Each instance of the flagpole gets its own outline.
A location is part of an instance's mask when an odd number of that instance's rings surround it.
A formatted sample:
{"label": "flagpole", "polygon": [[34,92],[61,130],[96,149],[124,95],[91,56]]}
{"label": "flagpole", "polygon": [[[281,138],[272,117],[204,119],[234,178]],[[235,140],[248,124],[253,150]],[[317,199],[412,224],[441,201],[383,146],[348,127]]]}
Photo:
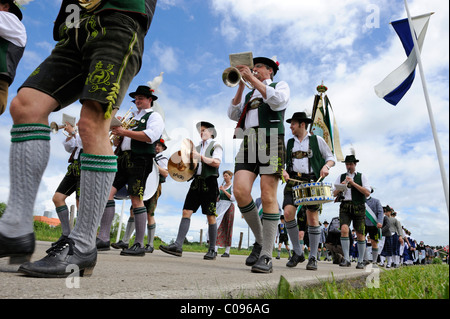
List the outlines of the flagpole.
{"label": "flagpole", "polygon": [[407,14],[410,30],[414,44],[414,48],[419,68],[420,75],[426,102],[429,116],[436,149],[439,164],[446,202],[448,215],[449,213],[449,195],[448,184],[444,164],[442,157],[442,153],[437,133],[435,126],[435,123],[428,92],[422,64],[421,56],[417,41],[415,34],[414,28],[408,6],[407,1],[408,0],[404,0],[405,7]]}

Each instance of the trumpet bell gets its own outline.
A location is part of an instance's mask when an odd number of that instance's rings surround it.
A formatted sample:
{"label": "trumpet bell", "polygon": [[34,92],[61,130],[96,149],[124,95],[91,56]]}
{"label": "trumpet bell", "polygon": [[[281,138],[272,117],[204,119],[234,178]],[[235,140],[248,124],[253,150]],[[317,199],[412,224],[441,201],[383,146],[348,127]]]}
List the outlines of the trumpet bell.
{"label": "trumpet bell", "polygon": [[194,146],[192,142],[188,139],[184,139],[181,147],[180,151],[175,152],[169,159],[168,164],[168,168],[169,174],[175,181],[182,182],[190,180],[194,175],[198,165],[198,161],[192,157],[192,151]]}
{"label": "trumpet bell", "polygon": [[229,68],[225,69],[222,75],[222,79],[225,85],[229,87],[234,87],[238,85],[242,78],[237,68],[233,67],[227,67]]}
{"label": "trumpet bell", "polygon": [[55,134],[57,133],[59,129],[59,125],[55,122],[51,122],[50,125],[51,132]]}

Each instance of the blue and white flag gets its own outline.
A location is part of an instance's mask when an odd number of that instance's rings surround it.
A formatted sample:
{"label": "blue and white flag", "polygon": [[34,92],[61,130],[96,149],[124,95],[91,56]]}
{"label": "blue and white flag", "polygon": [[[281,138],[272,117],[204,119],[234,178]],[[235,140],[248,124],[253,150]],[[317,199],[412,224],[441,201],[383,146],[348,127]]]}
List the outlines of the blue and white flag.
{"label": "blue and white flag", "polygon": [[[393,27],[400,39],[404,48],[407,58],[403,64],[387,76],[385,79],[375,86],[375,92],[379,97],[384,99],[390,104],[395,105],[399,102],[409,89],[414,81],[415,75],[415,70],[417,63],[417,57],[414,48],[414,44],[409,25],[408,19],[402,19],[391,23]],[[429,19],[432,13],[427,14],[411,18],[416,35],[419,50],[421,52],[428,25]]]}

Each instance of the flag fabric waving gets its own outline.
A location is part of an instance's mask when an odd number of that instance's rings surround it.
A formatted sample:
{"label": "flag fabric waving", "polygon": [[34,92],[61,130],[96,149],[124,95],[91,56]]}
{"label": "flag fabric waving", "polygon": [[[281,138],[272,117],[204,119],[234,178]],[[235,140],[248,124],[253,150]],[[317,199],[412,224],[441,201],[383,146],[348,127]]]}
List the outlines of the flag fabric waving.
{"label": "flag fabric waving", "polygon": [[[379,97],[384,99],[389,103],[396,106],[398,103],[410,88],[415,78],[415,70],[417,63],[417,57],[415,52],[408,19],[402,19],[391,23],[401,41],[407,57],[406,61],[400,66],[388,75],[385,79],[375,86],[375,92]],[[420,52],[421,51],[428,26],[429,19],[432,13],[431,13],[411,18],[415,32]]]}
{"label": "flag fabric waving", "polygon": [[333,118],[333,127],[331,124],[331,116],[332,109],[330,101],[325,93],[327,89],[323,84],[317,87],[319,94],[315,96],[312,114],[313,123],[310,130],[314,135],[318,135],[322,137],[328,145],[338,161],[343,161],[344,159],[340,145],[339,134],[338,128],[336,122],[334,115]]}

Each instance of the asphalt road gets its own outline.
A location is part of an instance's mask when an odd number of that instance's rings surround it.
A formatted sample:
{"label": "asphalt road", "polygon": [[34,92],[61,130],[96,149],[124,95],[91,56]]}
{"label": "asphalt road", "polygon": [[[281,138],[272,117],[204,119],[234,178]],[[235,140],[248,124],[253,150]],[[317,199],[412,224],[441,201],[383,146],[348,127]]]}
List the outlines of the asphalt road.
{"label": "asphalt road", "polygon": [[[279,260],[273,259],[273,274],[262,274],[252,273],[249,266],[245,266],[245,256],[232,255],[229,259],[218,256],[214,261],[203,260],[203,254],[184,252],[182,258],[168,255],[158,250],[143,257],[119,256],[120,251],[112,248],[109,252],[99,252],[97,263],[92,276],[87,278],[45,279],[27,277],[13,271],[17,268],[7,264],[7,258],[0,259],[0,299],[11,298],[44,299],[60,298],[75,299],[79,298],[96,299],[120,299],[139,298],[162,299],[178,299],[237,298],[248,296],[253,296],[265,289],[276,289],[282,274],[290,284],[308,285],[325,280],[351,278],[362,276],[367,276],[373,271],[369,269],[363,270],[355,269],[355,264],[348,268],[343,268],[326,261],[319,261],[317,272],[306,270],[306,261],[294,268],[285,267],[287,260],[283,258]],[[49,242],[38,242],[32,260],[36,260],[45,256],[45,251],[49,246]]]}

